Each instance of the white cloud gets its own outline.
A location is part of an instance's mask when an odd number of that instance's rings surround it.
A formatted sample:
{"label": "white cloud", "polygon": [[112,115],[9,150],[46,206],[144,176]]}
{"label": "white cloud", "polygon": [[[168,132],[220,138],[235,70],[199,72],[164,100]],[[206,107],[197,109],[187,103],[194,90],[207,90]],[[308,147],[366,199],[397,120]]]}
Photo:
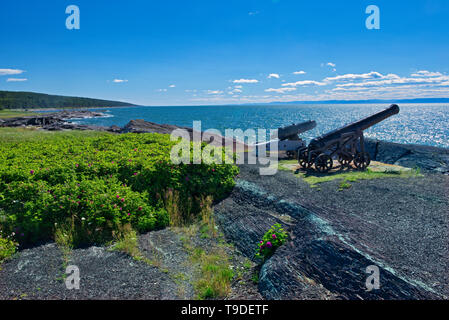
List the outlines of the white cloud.
{"label": "white cloud", "polygon": [[228,92],[231,94],[241,93],[243,91],[241,89],[237,88],[234,89]]}
{"label": "white cloud", "polygon": [[207,90],[206,92],[207,94],[216,95],[224,93],[222,92],[224,91],[216,90]]}
{"label": "white cloud", "polygon": [[293,87],[286,87],[284,88],[276,88],[278,89],[272,88],[266,89],[263,91],[267,92],[271,92],[282,93],[289,92],[297,90],[297,88]]}
{"label": "white cloud", "polygon": [[354,81],[352,80],[366,79],[370,79],[383,78],[384,76],[378,72],[373,71],[369,73],[359,74],[349,74],[341,75],[333,77],[328,77],[323,80],[323,81],[327,82],[336,81],[344,81],[349,80]]}
{"label": "white cloud", "polygon": [[304,71],[296,71],[292,73],[295,75],[302,75],[307,73]]}
{"label": "white cloud", "polygon": [[9,78],[5,81],[10,82],[21,82],[28,81],[28,79],[24,78]]}
{"label": "white cloud", "polygon": [[235,87],[234,85],[234,88],[241,89],[244,87],[240,85],[236,85]]}
{"label": "white cloud", "polygon": [[0,76],[7,75],[16,75],[21,74],[26,71],[16,69],[0,69]]}
{"label": "white cloud", "polygon": [[438,72],[432,72],[424,70],[411,74],[412,77],[433,77],[442,76],[442,73]]}
{"label": "white cloud", "polygon": [[175,88],[177,86],[173,84],[169,86],[171,88]]}
{"label": "white cloud", "polygon": [[292,86],[294,87],[299,86],[312,85],[323,86],[328,84],[324,82],[320,82],[311,80],[305,80],[303,81],[299,81],[292,83],[285,83],[281,85],[284,86]]}
{"label": "white cloud", "polygon": [[155,91],[162,92],[167,92],[167,89],[163,88],[165,89],[158,89]]}
{"label": "white cloud", "polygon": [[234,80],[233,83],[258,83],[259,81],[255,79],[241,79],[237,80]]}
{"label": "white cloud", "polygon": [[[226,91],[227,95],[210,95],[196,100],[206,103],[217,102],[224,103],[233,101],[242,103],[249,102],[255,103],[272,102],[305,101],[336,100],[392,99],[432,97],[449,97],[449,75],[446,75],[441,72],[434,72],[422,70],[408,75],[400,76],[394,73],[384,74],[374,71],[363,73],[350,73],[327,78],[319,81],[309,80],[287,83],[283,83],[281,88],[272,88],[264,89],[265,95],[245,95],[243,94],[233,95],[232,90],[237,86],[230,86]],[[300,92],[299,86],[313,86],[308,90],[311,92]],[[325,67],[324,62],[321,66]]]}
{"label": "white cloud", "polygon": [[404,77],[400,77],[394,74],[390,74],[381,80],[374,81],[376,80],[367,81],[356,83],[352,83],[338,84],[337,87],[376,87],[390,85],[440,85],[445,82],[449,80],[449,76],[429,77],[428,78],[422,77],[414,77],[410,78]]}
{"label": "white cloud", "polygon": [[336,64],[331,62],[328,62],[326,65],[331,67],[334,68],[336,67]]}
{"label": "white cloud", "polygon": [[128,82],[128,80],[122,79],[114,79],[113,82],[116,83],[124,83]]}
{"label": "white cloud", "polygon": [[279,79],[280,78],[279,74],[272,73],[270,74],[269,74],[268,78],[274,78]]}
{"label": "white cloud", "polygon": [[251,16],[259,14],[259,11],[252,11],[247,14]]}

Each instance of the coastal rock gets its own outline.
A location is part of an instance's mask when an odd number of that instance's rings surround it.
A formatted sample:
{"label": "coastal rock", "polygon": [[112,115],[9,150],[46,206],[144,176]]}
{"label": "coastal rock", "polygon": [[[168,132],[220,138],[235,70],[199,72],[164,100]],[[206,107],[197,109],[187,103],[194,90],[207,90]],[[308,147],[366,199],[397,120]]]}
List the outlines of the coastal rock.
{"label": "coastal rock", "polygon": [[383,163],[400,165],[405,167],[414,168],[419,168],[425,171],[449,174],[449,149],[441,148],[430,146],[394,143],[372,139],[366,139],[365,144],[367,151],[370,155],[372,160],[378,161]]}
{"label": "coastal rock", "polygon": [[89,110],[75,110],[73,111],[64,111],[54,114],[58,117],[66,120],[75,119],[83,119],[99,117],[104,117],[105,115],[104,113],[91,111]]}
{"label": "coastal rock", "polygon": [[112,126],[106,129],[106,131],[112,132],[115,133],[120,133],[122,132],[122,128],[115,125]]}
{"label": "coastal rock", "polygon": [[[138,119],[136,120],[132,120],[122,129],[121,133],[152,133],[171,134],[173,130],[175,130],[182,127],[165,124],[159,124],[151,122],[146,121],[142,119]],[[181,129],[185,129],[191,132],[194,130],[184,127]]]}
{"label": "coastal rock", "polygon": [[0,126],[5,127],[12,127],[35,126],[42,127],[43,129],[50,130],[75,129],[86,130],[90,128],[102,130],[101,127],[96,126],[92,126],[80,125],[67,122],[68,120],[75,119],[81,119],[97,117],[102,117],[106,115],[98,112],[94,112],[87,110],[82,110],[80,111],[65,111],[54,113],[45,114],[33,116],[19,117],[12,118],[8,119],[4,119],[0,122]]}

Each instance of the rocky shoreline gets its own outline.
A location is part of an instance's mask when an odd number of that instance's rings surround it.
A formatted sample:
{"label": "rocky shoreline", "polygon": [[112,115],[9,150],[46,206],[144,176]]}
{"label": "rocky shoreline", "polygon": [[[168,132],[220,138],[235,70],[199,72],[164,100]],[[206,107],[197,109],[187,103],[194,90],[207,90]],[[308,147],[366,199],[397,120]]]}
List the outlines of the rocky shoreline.
{"label": "rocky shoreline", "polygon": [[109,130],[105,127],[78,124],[70,122],[70,120],[77,119],[82,119],[98,117],[104,117],[107,115],[99,112],[95,112],[88,110],[82,110],[80,111],[64,111],[52,113],[29,116],[19,117],[4,119],[0,119],[0,127],[29,127],[29,126],[42,128],[44,130],[54,131],[65,130],[93,130],[104,131]]}

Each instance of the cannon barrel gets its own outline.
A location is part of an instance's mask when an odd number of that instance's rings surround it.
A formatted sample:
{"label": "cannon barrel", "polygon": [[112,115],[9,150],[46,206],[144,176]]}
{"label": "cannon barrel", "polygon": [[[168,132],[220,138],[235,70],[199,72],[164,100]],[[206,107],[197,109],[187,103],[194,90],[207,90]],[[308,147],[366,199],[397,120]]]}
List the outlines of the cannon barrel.
{"label": "cannon barrel", "polygon": [[314,129],[316,126],[316,122],[314,121],[307,121],[301,123],[295,124],[281,128],[278,129],[278,138],[281,140],[285,140],[296,136],[297,138],[297,135],[310,130]]}
{"label": "cannon barrel", "polygon": [[356,132],[360,132],[394,115],[399,113],[399,105],[393,104],[388,108],[384,110],[373,115],[356,122],[347,125],[339,129],[335,130],[316,138],[311,141],[309,145],[309,149],[316,149],[325,146],[329,142],[339,139],[345,134]]}

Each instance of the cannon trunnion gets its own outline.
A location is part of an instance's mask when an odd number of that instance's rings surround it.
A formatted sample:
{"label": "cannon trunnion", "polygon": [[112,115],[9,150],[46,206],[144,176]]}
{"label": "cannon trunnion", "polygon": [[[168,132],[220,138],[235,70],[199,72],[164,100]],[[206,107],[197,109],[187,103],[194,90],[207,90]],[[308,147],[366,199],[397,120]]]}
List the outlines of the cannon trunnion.
{"label": "cannon trunnion", "polygon": [[369,166],[371,160],[369,154],[365,152],[363,131],[392,116],[399,113],[400,109],[395,103],[388,108],[371,116],[338,129],[316,138],[311,141],[308,146],[303,148],[298,151],[298,160],[300,165],[304,168],[310,168],[313,164],[319,172],[326,172],[332,169],[333,165],[333,158],[337,158],[340,164],[346,167],[350,166],[351,162],[359,169],[364,169]]}

